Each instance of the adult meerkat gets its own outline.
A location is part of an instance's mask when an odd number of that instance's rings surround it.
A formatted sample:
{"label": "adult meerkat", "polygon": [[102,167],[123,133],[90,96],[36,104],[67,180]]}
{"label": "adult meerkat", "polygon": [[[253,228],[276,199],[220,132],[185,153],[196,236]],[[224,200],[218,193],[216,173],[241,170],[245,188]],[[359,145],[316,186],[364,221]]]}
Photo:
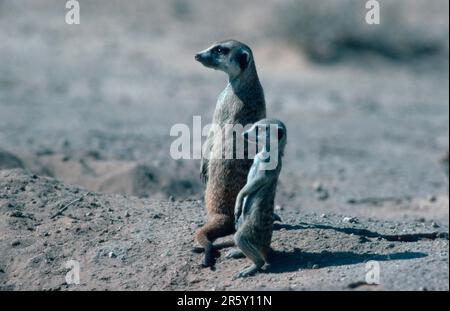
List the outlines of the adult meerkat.
{"label": "adult meerkat", "polygon": [[252,261],[253,265],[235,275],[235,278],[249,276],[257,272],[264,264],[268,262],[268,256],[271,250],[270,246],[273,230],[273,221],[274,203],[278,179],[282,166],[282,158],[286,144],[287,134],[286,127],[281,121],[273,119],[264,119],[254,124],[245,134],[249,141],[258,142],[263,142],[261,149],[254,158],[253,164],[248,175],[247,183],[238,194],[235,205],[236,233],[233,238],[239,250],[233,250],[226,256],[236,258],[241,257],[244,255]]}
{"label": "adult meerkat", "polygon": [[258,77],[252,51],[246,44],[233,40],[228,40],[215,43],[207,49],[195,55],[195,59],[207,67],[225,72],[228,76],[229,83],[218,98],[213,117],[213,125],[221,129],[223,133],[217,133],[217,129],[210,131],[206,143],[205,150],[210,152],[208,157],[202,156],[201,171],[201,176],[206,183],[205,202],[208,218],[207,223],[196,232],[196,239],[203,249],[205,253],[203,265],[207,267],[213,265],[213,243],[217,238],[234,233],[234,203],[237,195],[246,182],[246,178],[252,163],[246,152],[244,159],[226,159],[225,156],[230,150],[233,155],[233,146],[239,142],[225,132],[228,125],[239,125],[244,126],[252,124],[266,116],[266,111],[264,93]]}

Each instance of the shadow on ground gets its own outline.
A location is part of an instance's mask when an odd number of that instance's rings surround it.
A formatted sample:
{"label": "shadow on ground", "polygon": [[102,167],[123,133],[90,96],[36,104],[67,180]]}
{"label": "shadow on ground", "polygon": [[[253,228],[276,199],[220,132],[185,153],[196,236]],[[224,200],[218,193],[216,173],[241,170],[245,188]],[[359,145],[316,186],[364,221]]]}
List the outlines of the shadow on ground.
{"label": "shadow on ground", "polygon": [[275,251],[273,256],[272,263],[267,269],[266,272],[271,273],[279,273],[294,272],[300,269],[311,269],[311,263],[317,263],[321,268],[335,266],[350,265],[367,262],[373,260],[379,261],[404,260],[427,257],[427,254],[419,252],[400,252],[382,255],[369,253],[361,254],[353,252],[332,252],[324,251],[316,253],[310,252],[304,252],[297,248],[291,252],[285,252]]}
{"label": "shadow on ground", "polygon": [[[293,251],[274,251],[271,265],[267,267],[266,272],[271,273],[282,273],[298,271],[300,269],[312,269],[314,264],[321,268],[336,266],[350,265],[367,262],[373,260],[379,261],[402,260],[407,260],[426,257],[429,255],[422,252],[398,252],[386,254],[380,254],[367,252],[361,253],[349,251],[335,252],[330,251],[312,252],[303,251],[296,247]],[[439,238],[448,239],[448,232],[416,233],[396,235],[391,235],[383,234],[365,229],[344,227],[337,227],[329,225],[301,223],[297,225],[283,224],[275,224],[274,230],[303,230],[308,229],[331,230],[345,234],[358,236],[366,242],[371,238],[381,239],[386,241],[407,242],[416,242],[423,239],[437,239]]]}
{"label": "shadow on ground", "polygon": [[333,230],[342,233],[346,234],[350,234],[359,236],[363,238],[378,238],[389,241],[396,242],[416,242],[423,239],[428,239],[432,240],[440,238],[449,240],[449,232],[437,232],[422,233],[400,234],[392,234],[394,235],[383,234],[365,229],[344,227],[342,228],[329,225],[311,224],[302,223],[298,225],[282,224],[275,224],[274,230],[278,230],[282,229],[289,230],[314,229],[329,230]]}

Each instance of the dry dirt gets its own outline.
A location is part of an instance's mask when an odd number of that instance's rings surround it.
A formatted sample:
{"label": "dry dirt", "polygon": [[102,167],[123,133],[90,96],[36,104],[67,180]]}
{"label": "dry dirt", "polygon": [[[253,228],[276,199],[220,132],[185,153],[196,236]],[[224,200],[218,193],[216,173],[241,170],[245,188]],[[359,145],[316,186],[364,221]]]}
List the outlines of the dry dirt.
{"label": "dry dirt", "polygon": [[[448,227],[439,228],[427,221],[408,223],[361,219],[348,220],[338,215],[320,215],[291,210],[278,210],[284,222],[277,225],[272,245],[276,251],[271,265],[262,273],[247,279],[231,280],[234,274],[250,263],[244,259],[236,260],[224,259],[222,248],[214,271],[200,267],[201,255],[191,252],[193,232],[201,224],[204,216],[202,203],[194,200],[171,202],[117,195],[100,195],[64,185],[54,179],[27,174],[20,170],[2,170],[0,174],[0,228],[2,235],[0,246],[0,285],[3,290],[217,290],[264,289],[291,290],[335,290],[356,289],[379,290],[448,290]],[[80,261],[80,285],[67,285],[65,263],[70,260]],[[380,266],[380,285],[366,285],[366,261],[377,260]],[[65,211],[58,215],[59,210],[75,200]]]}

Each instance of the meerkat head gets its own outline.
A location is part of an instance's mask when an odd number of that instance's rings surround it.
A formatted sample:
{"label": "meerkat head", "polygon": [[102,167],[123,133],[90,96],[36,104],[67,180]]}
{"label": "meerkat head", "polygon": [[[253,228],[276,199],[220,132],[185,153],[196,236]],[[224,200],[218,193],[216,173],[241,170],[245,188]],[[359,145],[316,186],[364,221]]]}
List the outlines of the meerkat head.
{"label": "meerkat head", "polygon": [[264,145],[258,146],[258,150],[267,150],[269,146],[276,146],[278,151],[282,156],[287,139],[287,132],[285,124],[281,121],[276,119],[262,119],[253,124],[248,130],[243,133],[244,139],[251,142]]}
{"label": "meerkat head", "polygon": [[200,52],[195,55],[195,59],[207,67],[222,71],[228,74],[232,78],[237,77],[247,69],[253,60],[252,50],[246,45],[235,40],[227,40],[214,43],[213,45],[205,50]]}

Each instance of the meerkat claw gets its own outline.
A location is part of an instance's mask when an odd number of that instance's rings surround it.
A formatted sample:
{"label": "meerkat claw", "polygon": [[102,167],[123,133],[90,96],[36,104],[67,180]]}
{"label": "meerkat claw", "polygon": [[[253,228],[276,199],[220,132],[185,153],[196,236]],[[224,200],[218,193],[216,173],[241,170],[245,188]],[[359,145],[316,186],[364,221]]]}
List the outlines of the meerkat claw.
{"label": "meerkat claw", "polygon": [[259,268],[255,265],[253,265],[235,274],[233,278],[234,280],[240,278],[244,278],[252,276],[256,274],[259,270]]}

